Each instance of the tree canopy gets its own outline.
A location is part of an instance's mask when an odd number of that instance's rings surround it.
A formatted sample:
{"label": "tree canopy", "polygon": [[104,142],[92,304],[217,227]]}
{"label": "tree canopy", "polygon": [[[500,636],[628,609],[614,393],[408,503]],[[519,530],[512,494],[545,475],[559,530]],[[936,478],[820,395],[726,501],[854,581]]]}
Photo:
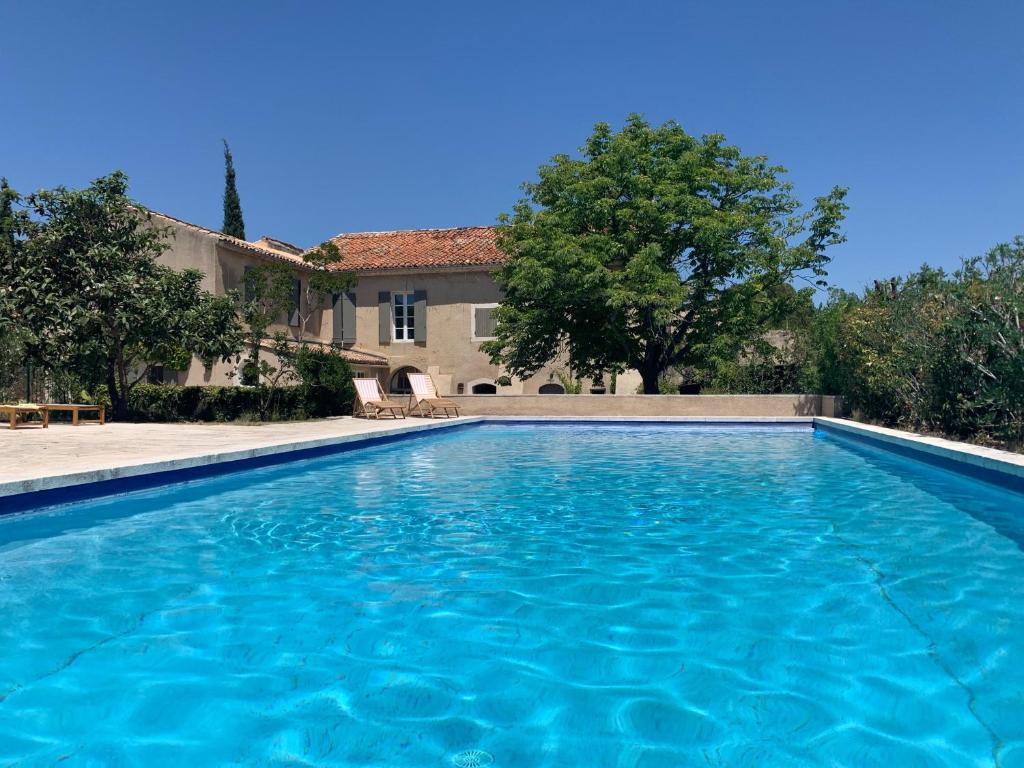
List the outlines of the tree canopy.
{"label": "tree canopy", "polygon": [[128,392],[158,363],[177,369],[187,366],[193,354],[211,366],[216,358],[228,359],[239,352],[242,337],[232,296],[213,296],[201,289],[202,274],[196,270],[175,271],[156,262],[167,246],[168,229],[156,226],[147,212],[127,197],[127,176],[117,171],[79,191],[58,188],[29,195],[25,200],[30,218],[21,219],[22,237],[16,238],[16,247],[3,247],[0,282],[9,287],[0,303],[7,320],[24,332],[27,359],[44,368],[75,372],[88,385],[106,384],[115,417],[124,416]]}
{"label": "tree canopy", "polygon": [[525,197],[499,221],[498,245],[509,257],[496,276],[505,298],[497,311],[497,339],[482,345],[493,361],[519,376],[527,376],[562,355],[574,370],[588,374],[632,368],[640,371],[646,393],[657,393],[659,375],[668,368],[698,360],[723,342],[737,346],[777,310],[778,286],[800,276],[813,280],[824,277],[828,247],[843,241],[839,228],[845,213],[844,189],[836,187],[805,211],[782,177],[785,170],[760,156],[745,156],[718,134],[694,138],[674,121],[655,127],[633,114],[619,133],[599,122],[576,158],[561,153],[540,168],[538,180],[524,184]]}

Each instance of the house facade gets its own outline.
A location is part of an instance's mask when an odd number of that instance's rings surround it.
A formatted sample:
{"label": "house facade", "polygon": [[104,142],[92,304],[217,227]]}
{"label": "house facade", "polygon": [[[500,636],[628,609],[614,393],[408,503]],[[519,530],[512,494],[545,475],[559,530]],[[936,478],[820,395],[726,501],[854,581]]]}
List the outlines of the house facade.
{"label": "house facade", "polygon": [[[334,347],[349,360],[356,377],[377,377],[385,391],[398,395],[408,393],[408,372],[431,373],[442,394],[561,394],[565,391],[556,366],[547,367],[528,379],[509,378],[501,368],[492,364],[479,346],[494,335],[493,311],[501,297],[492,273],[506,258],[496,247],[494,227],[480,227],[341,234],[334,238],[342,259],[333,267],[356,275],[354,288],[323,303],[323,308],[305,306],[305,289],[309,274],[299,247],[266,236],[250,243],[163,214],[153,213],[154,224],[170,229],[169,248],[159,261],[175,269],[194,268],[204,273],[204,289],[216,294],[243,290],[246,269],[269,260],[285,263],[294,269],[299,311],[279,320],[267,332],[283,331],[294,340]],[[225,385],[239,382],[238,363],[218,363],[208,369],[195,359],[188,371],[161,373],[162,380],[175,383]]]}

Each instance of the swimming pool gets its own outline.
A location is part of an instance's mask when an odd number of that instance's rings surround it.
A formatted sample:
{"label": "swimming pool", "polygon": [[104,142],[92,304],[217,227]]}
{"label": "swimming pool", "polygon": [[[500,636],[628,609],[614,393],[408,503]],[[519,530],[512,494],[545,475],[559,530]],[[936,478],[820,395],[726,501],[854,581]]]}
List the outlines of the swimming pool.
{"label": "swimming pool", "polygon": [[807,426],[748,428],[615,425],[490,424],[0,519],[0,764],[162,765],[615,766],[1023,765],[1024,753],[1024,497]]}

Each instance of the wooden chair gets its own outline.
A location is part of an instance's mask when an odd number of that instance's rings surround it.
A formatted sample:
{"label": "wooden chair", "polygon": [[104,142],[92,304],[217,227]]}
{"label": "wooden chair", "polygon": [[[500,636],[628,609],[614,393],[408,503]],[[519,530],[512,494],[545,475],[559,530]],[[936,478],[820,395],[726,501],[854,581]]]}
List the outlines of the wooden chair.
{"label": "wooden chair", "polygon": [[409,373],[407,377],[412,391],[410,397],[409,412],[434,418],[436,414],[443,414],[446,418],[451,417],[449,411],[454,411],[454,415],[458,417],[458,405],[452,401],[439,397],[434,383],[430,374]]}
{"label": "wooden chair", "polygon": [[368,378],[360,379],[353,379],[356,391],[356,397],[353,409],[353,416],[361,415],[365,417],[379,419],[382,413],[389,413],[391,417],[397,419],[400,415],[404,420],[405,416],[404,407],[395,401],[389,399],[383,392],[376,378]]}

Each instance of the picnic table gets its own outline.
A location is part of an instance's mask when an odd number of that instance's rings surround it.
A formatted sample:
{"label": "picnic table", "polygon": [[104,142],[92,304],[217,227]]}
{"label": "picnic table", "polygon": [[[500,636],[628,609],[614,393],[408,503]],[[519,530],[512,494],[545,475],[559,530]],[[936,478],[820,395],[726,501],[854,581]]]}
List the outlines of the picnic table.
{"label": "picnic table", "polygon": [[[105,422],[105,406],[96,404],[47,404],[41,407],[48,411],[44,420],[48,426],[48,416],[49,412],[57,411],[68,412],[72,412],[72,425],[77,426],[81,423],[97,423],[102,426]],[[80,421],[80,413],[83,411],[95,411],[97,414],[97,418],[92,420]]]}

